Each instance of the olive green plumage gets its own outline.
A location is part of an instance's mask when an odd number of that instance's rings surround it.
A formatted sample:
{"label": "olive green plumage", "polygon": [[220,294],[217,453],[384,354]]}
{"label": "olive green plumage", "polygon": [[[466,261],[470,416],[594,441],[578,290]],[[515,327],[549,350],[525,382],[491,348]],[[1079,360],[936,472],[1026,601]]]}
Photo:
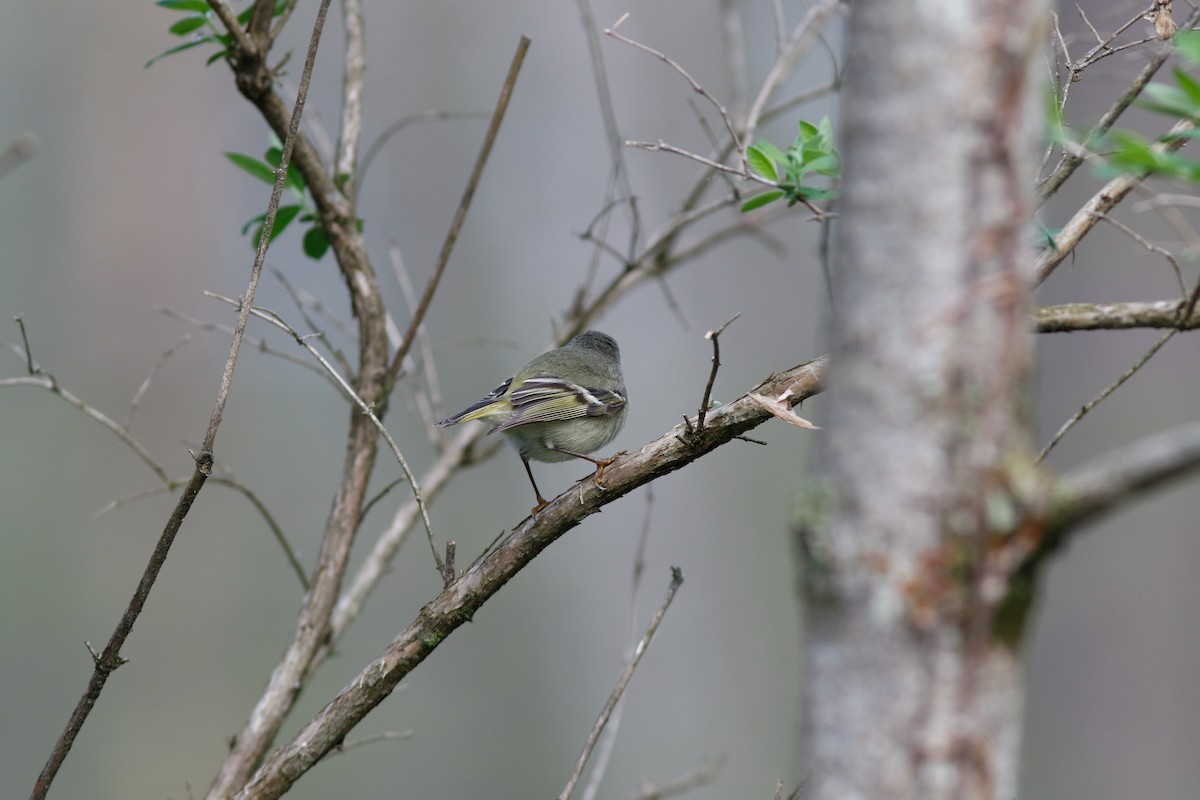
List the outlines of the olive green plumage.
{"label": "olive green plumage", "polygon": [[615,438],[625,423],[627,404],[618,345],[609,335],[596,331],[585,331],[560,348],[539,355],[477,403],[437,424],[447,426],[478,419],[493,423],[490,433],[502,431],[518,451],[534,489],[538,504],[534,509],[535,513],[547,505],[536,485],[529,464],[530,460],[554,462],[578,458],[589,461],[598,466],[594,478],[599,479],[604,469],[613,459],[601,460],[585,455],[605,446]]}

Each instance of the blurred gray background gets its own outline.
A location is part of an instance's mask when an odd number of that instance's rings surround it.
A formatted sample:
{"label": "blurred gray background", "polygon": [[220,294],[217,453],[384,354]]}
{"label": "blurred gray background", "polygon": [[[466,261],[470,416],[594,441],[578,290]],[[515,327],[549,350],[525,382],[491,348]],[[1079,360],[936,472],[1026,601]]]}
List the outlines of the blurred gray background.
{"label": "blurred gray background", "polygon": [[[793,787],[800,632],[788,525],[794,493],[810,479],[816,434],[770,422],[756,433],[770,444],[731,446],[616,503],[554,545],[451,638],[358,731],[413,730],[412,739],[364,746],[327,760],[295,786],[294,798],[548,797],[557,794],[622,666],[633,624],[643,627],[678,564],[687,580],[633,682],[602,798],[630,796],[643,776],[662,782],[726,756],[717,781],[691,797],[771,798],[777,780]],[[241,293],[253,254],[238,229],[266,206],[269,190],[227,163],[223,150],[260,154],[269,145],[266,127],[203,47],[142,68],[173,40],[165,30],[178,16],[141,1],[110,4],[8,0],[0,11],[0,144],[29,129],[40,138],[39,154],[0,183],[0,341],[20,340],[12,315],[24,314],[35,358],[70,390],[118,420],[161,353],[188,333],[194,339],[160,369],[133,419],[133,433],[179,478],[191,472],[190,448],[205,431],[228,341],[161,315],[156,306],[227,325],[233,314],[201,292]],[[474,401],[540,348],[586,272],[592,249],[578,238],[601,206],[610,164],[577,4],[449,0],[437,4],[368,2],[367,142],[396,119],[421,110],[490,111],[520,34],[533,41],[513,102],[429,320],[450,411]],[[1024,788],[1028,798],[1194,798],[1200,783],[1199,495],[1194,481],[1140,502],[1079,538],[1050,569],[1031,639]],[[129,597],[174,500],[161,495],[94,517],[109,502],[156,486],[153,474],[110,434],[44,390],[8,388],[0,401],[0,798],[26,795],[91,672],[84,640],[102,647]],[[289,636],[301,590],[266,528],[242,497],[210,484],[196,504],[115,674],[56,782],[52,797],[183,798],[203,793]],[[654,285],[633,292],[596,325],[620,341],[633,412],[616,445],[633,450],[697,407],[711,356],[703,332],[743,312],[724,336],[716,397],[727,401],[769,374],[824,352],[825,306],[815,226],[797,217],[771,228],[785,255],[743,238],[721,246],[668,279],[686,326]],[[258,492],[311,567],[341,463],[347,405],[323,382],[291,364],[244,351],[216,449],[218,461]],[[482,119],[408,127],[385,148],[364,180],[358,210],[394,316],[408,319],[385,249],[398,242],[418,286],[428,277],[482,137]],[[1197,416],[1200,379],[1194,341],[1182,335],[1062,442],[1050,462],[1061,468]],[[414,538],[341,648],[307,689],[283,734],[294,731],[411,620],[440,587],[425,543]],[[1038,444],[1150,347],[1156,331],[1039,338]],[[648,55],[607,39],[602,43],[622,136],[708,151],[682,78]],[[1102,226],[1039,293],[1039,303],[1168,299],[1176,290],[1167,262]],[[509,451],[464,473],[431,510],[437,536],[456,539],[461,565],[526,514],[531,494],[517,458]],[[622,32],[668,53],[720,98],[728,94],[716,2],[671,0],[633,5],[594,1],[600,27],[633,10]],[[648,229],[669,218],[696,169],[675,155],[625,152]],[[291,230],[273,246],[267,262],[345,316],[344,290],[331,262],[311,263]],[[1094,65],[1072,89],[1072,120],[1096,118],[1147,57],[1141,48]],[[307,113],[334,129],[341,72],[339,12],[331,15]],[[761,79],[774,54],[771,4],[742,2],[752,82]],[[388,424],[418,472],[432,457],[423,431],[397,406]],[[282,47],[295,51],[285,79],[297,80],[315,3],[302,3]],[[1101,184],[1081,174],[1045,212],[1054,227]],[[831,59],[820,51],[803,63],[781,96],[826,82]],[[1153,215],[1123,209],[1120,217],[1166,248],[1182,245]],[[558,494],[584,471],[570,464],[535,466],[543,491]],[[632,558],[648,512],[650,530],[644,586],[631,609]],[[1109,31],[1138,6],[1094,2],[1093,23]],[[266,279],[257,302],[296,318],[287,294]],[[760,131],[782,145],[794,136],[794,115]],[[0,378],[23,373],[21,360],[0,352]],[[364,527],[368,538],[391,514],[386,501]],[[803,412],[819,424],[830,397],[818,397]],[[815,121],[834,107],[813,103],[796,114]],[[1163,131],[1165,123],[1135,111],[1129,122]],[[381,454],[378,485],[399,474]],[[807,6],[783,3],[793,25]],[[259,324],[250,333],[291,347]],[[1062,20],[1067,33],[1081,26],[1073,9]]]}

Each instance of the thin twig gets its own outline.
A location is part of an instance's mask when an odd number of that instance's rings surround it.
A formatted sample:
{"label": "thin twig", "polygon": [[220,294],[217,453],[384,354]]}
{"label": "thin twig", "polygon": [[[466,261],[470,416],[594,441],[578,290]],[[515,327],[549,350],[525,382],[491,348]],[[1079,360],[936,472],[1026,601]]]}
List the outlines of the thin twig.
{"label": "thin twig", "polygon": [[1136,362],[1127,370],[1112,384],[1104,389],[1097,397],[1085,404],[1062,425],[1058,431],[1044,447],[1035,459],[1035,463],[1041,463],[1049,453],[1065,435],[1076,424],[1093,409],[1127,381],[1143,367],[1179,330],[1175,329],[1166,333]]}
{"label": "thin twig", "polygon": [[748,84],[747,75],[745,30],[738,6],[738,0],[719,0],[720,26],[722,41],[721,49],[725,57],[725,63],[730,89],[730,105],[736,115],[740,115],[744,110],[745,96]]}
{"label": "thin twig", "polygon": [[331,754],[338,753],[343,753],[352,749],[380,742],[411,739],[415,735],[413,730],[409,729],[402,731],[387,731],[363,737],[345,742],[338,746]]}
{"label": "thin twig", "polygon": [[697,416],[697,425],[696,430],[697,434],[703,433],[706,416],[710,406],[712,389],[720,366],[719,337],[722,332],[740,316],[740,311],[718,328],[707,332],[705,338],[711,340],[713,345],[712,366]]}
{"label": "thin twig", "polygon": [[[255,351],[278,358],[305,369],[320,377],[334,387],[338,388],[336,383],[324,372],[318,367],[301,357],[277,349],[268,344],[265,339],[246,339],[245,343],[250,350]],[[205,331],[221,333],[232,336],[234,330],[232,326],[200,320],[168,307],[156,306],[153,309],[167,316]]]}
{"label": "thin twig", "polygon": [[403,340],[394,356],[388,375],[389,381],[394,380],[415,339],[417,331],[423,320],[446,267],[500,128],[531,40],[525,36],[521,36],[500,93],[494,112],[479,153],[440,253],[432,276],[427,284],[419,305],[413,315]]}
{"label": "thin twig", "polygon": [[[1104,215],[1118,204],[1139,184],[1147,177],[1149,173],[1121,174],[1112,179],[1086,202],[1057,234],[1052,247],[1047,247],[1037,259],[1035,284],[1041,284],[1067,256],[1072,253],[1082,239]],[[1195,129],[1195,123],[1189,120],[1179,120],[1170,130],[1166,137],[1151,147],[1154,152],[1173,152],[1186,144],[1187,138],[1178,134]]]}
{"label": "thin twig", "polygon": [[33,386],[50,392],[103,426],[111,432],[149,467],[163,483],[171,482],[165,470],[129,432],[125,427],[62,387],[55,377],[36,365],[32,359],[22,321],[18,318],[22,331],[22,337],[25,342],[24,348],[12,347],[18,354],[27,359],[29,376],[0,379],[0,388],[12,386]]}
{"label": "thin twig", "polygon": [[665,54],[653,48],[617,33],[616,29],[630,16],[626,12],[616,23],[603,31],[606,35],[651,55],[669,65],[688,82],[692,89],[706,99],[717,111],[722,120],[742,166],[742,173],[749,172],[744,147],[730,116],[722,104],[687,72],[682,66]]}
{"label": "thin twig", "polygon": [[[1084,151],[1107,132],[1121,115],[1140,95],[1145,87],[1173,52],[1170,48],[1164,48],[1152,56],[1129,86],[1089,131],[1082,141]],[[1043,204],[1050,198],[1085,160],[1080,154],[1067,154],[1052,175],[1048,177],[1042,185],[1038,204]],[[1200,21],[1200,8],[1195,8],[1182,26],[1185,30],[1191,28]],[[1071,73],[1063,85],[1068,87],[1075,73]]]}
{"label": "thin twig", "polygon": [[559,800],[568,800],[614,708],[624,692],[633,673],[649,645],[683,580],[683,575],[680,567],[671,567],[672,578],[664,600],[652,618],[643,637],[638,644],[587,738],[579,757],[575,768],[559,796]]}
{"label": "thin twig", "polygon": [[643,778],[637,794],[632,796],[628,800],[662,800],[666,798],[684,794],[692,790],[713,782],[717,777],[726,760],[725,755],[712,760],[707,760],[697,769],[689,773],[660,784],[653,783],[647,779]]}
{"label": "thin twig", "polygon": [[324,344],[340,367],[347,375],[354,371],[349,359],[341,349],[333,344],[330,339],[309,315],[309,309],[323,317],[337,330],[348,339],[356,342],[357,338],[351,329],[317,298],[308,292],[295,287],[279,269],[272,269],[272,274],[292,299],[295,306],[313,336]]}
{"label": "thin twig", "polygon": [[744,131],[744,142],[751,142],[757,129],[764,107],[778,87],[791,72],[800,58],[807,53],[821,28],[828,19],[841,5],[840,0],[826,0],[813,4],[800,22],[795,26],[785,45],[771,66],[747,115]]}
{"label": "thin twig", "polygon": [[[322,354],[307,340],[312,337],[301,334],[281,318],[279,314],[271,310],[254,307],[249,310],[253,315],[270,323],[291,335],[299,345],[310,353],[332,377],[345,395],[369,418],[393,453],[410,486],[424,524],[439,574],[445,575],[445,567],[436,546],[426,506],[419,486],[406,460],[395,441],[375,412],[358,394],[350,384]],[[204,292],[209,296],[235,306],[239,306],[239,301],[210,292]]]}
{"label": "thin twig", "polygon": [[[305,591],[309,588],[308,579],[294,549],[286,537],[278,523],[258,496],[244,484],[228,476],[209,475],[208,483],[227,487],[242,494],[254,507],[262,517],[279,545]],[[91,518],[96,519],[124,505],[168,492],[175,491],[186,484],[187,480],[172,480],[163,485],[131,494],[111,501],[93,514]]]}
{"label": "thin twig", "polygon": [[[433,352],[432,342],[426,325],[423,321],[417,328],[417,341],[421,356],[421,365],[424,375],[427,403],[427,407],[423,407],[423,427],[428,431],[431,442],[438,446],[442,445],[441,430],[434,423],[439,419],[444,418],[440,381]],[[394,241],[388,248],[389,257],[406,306],[411,314],[415,313],[418,301],[403,255],[398,245]]]}
{"label": "thin twig", "polygon": [[428,110],[404,116],[391,124],[380,133],[367,149],[361,160],[357,178],[354,188],[356,194],[361,191],[361,187],[373,161],[388,141],[406,127],[415,123],[459,119],[473,119],[486,118],[490,115],[486,112],[455,112],[440,110]]}
{"label": "thin twig", "polygon": [[[641,234],[641,220],[624,156],[624,149],[618,125],[598,30],[589,0],[576,0],[588,46],[590,60],[606,137],[610,151],[610,167],[603,206],[606,211],[616,206],[618,194],[629,199],[630,228],[627,256],[618,260],[625,264],[636,250]],[[576,291],[573,310],[582,308],[598,271],[601,256],[609,247],[606,240],[612,218],[602,211],[589,226],[589,233],[593,233],[593,228],[599,228],[590,239],[596,246],[591,252],[584,279]]]}
{"label": "thin twig", "polygon": [[1097,214],[1101,219],[1126,235],[1150,252],[1163,256],[1171,266],[1182,294],[1186,294],[1187,290],[1184,281],[1180,265],[1174,255],[1163,247],[1153,244],[1128,226],[1106,214]]}
{"label": "thin twig", "polygon": [[148,389],[155,374],[176,352],[191,341],[191,335],[186,335],[166,350],[148,373],[134,395],[127,411],[121,422],[121,427],[127,430],[130,426],[133,415],[136,411],[142,398]]}
{"label": "thin twig", "polygon": [[[618,737],[624,706],[623,695],[612,712],[609,722],[604,731],[603,738],[597,749],[594,762],[582,795],[582,800],[593,800],[597,796]],[[638,599],[642,576],[645,569],[645,551],[650,533],[653,504],[653,484],[647,490],[646,507],[638,543],[633,560],[629,615],[629,652],[632,653],[638,635],[636,626]]]}

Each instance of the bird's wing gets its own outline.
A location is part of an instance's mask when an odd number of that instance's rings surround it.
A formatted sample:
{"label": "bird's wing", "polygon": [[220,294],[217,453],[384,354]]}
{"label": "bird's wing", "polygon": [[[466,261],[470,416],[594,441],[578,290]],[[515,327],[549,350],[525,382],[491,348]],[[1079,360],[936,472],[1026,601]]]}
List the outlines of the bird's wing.
{"label": "bird's wing", "polygon": [[512,418],[493,429],[501,431],[532,423],[558,421],[591,416],[596,417],[619,412],[626,404],[625,398],[617,392],[589,388],[551,375],[539,374],[525,380],[513,390],[509,397],[513,410]]}
{"label": "bird's wing", "polygon": [[486,418],[500,409],[493,407],[506,393],[513,379],[510,378],[494,389],[478,402],[448,419],[442,421],[437,424],[444,427],[460,423],[460,422]]}

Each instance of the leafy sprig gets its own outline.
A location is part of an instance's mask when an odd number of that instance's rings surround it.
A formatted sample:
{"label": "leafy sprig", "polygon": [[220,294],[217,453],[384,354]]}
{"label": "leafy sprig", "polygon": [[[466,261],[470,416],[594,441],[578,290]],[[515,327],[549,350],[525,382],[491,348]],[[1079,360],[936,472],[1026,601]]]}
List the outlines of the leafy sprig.
{"label": "leafy sprig", "polygon": [[836,179],[840,171],[840,158],[834,145],[834,137],[829,117],[824,117],[818,125],[803,120],[799,121],[799,134],[785,152],[769,141],[761,140],[747,149],[747,160],[754,173],[774,183],[777,187],[756,195],[743,204],[742,211],[746,212],[762,207],[782,198],[786,200],[789,207],[799,202],[831,199],[837,195],[833,188],[812,186],[808,182],[813,174]]}

